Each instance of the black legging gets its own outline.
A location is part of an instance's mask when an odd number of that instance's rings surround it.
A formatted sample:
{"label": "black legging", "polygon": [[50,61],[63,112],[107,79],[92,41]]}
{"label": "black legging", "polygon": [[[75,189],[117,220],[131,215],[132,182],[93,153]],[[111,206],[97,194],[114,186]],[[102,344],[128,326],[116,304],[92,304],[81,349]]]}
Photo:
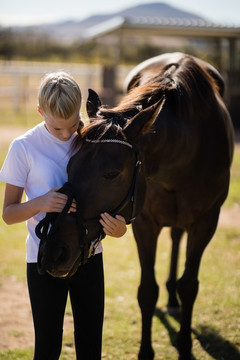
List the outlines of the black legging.
{"label": "black legging", "polygon": [[34,360],[58,360],[60,355],[62,344],[63,323],[68,291],[69,291],[74,321],[74,330],[75,344],[77,360],[101,360],[102,335],[102,331],[104,308],[104,280],[102,254],[98,254],[88,260],[86,264],[80,267],[74,276],[68,279],[61,279],[55,278],[48,274],[43,275],[39,275],[37,271],[37,263],[27,263],[27,272],[28,286],[33,317],[35,333],[35,347]]}

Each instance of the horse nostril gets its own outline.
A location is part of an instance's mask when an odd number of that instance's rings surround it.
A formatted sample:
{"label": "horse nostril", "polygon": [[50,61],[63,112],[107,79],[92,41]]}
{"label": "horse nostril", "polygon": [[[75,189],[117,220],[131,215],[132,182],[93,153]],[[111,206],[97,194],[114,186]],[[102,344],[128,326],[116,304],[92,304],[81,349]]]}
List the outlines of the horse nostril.
{"label": "horse nostril", "polygon": [[56,253],[54,257],[54,262],[58,264],[61,264],[66,262],[68,257],[68,252],[69,254],[68,248],[66,246],[62,246],[58,248]]}
{"label": "horse nostril", "polygon": [[42,265],[38,265],[37,268],[39,275],[44,275],[46,271],[40,266]]}
{"label": "horse nostril", "polygon": [[39,274],[42,275],[46,273],[46,268],[44,258],[43,256],[39,256],[38,259],[37,265],[37,269]]}
{"label": "horse nostril", "polygon": [[37,266],[38,273],[41,275],[45,274],[46,270],[45,269],[45,258],[43,248],[43,247],[42,245],[39,249],[38,255]]}

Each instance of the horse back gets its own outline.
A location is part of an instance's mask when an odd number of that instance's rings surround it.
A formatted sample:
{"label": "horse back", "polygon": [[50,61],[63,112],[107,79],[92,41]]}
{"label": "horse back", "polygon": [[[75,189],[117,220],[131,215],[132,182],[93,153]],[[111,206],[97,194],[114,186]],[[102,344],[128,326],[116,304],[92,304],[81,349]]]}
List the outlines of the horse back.
{"label": "horse back", "polygon": [[[148,182],[148,191],[146,205],[150,204],[160,211],[159,213],[169,212],[169,224],[180,225],[187,217],[190,222],[200,213],[216,205],[220,207],[227,195],[229,186],[230,170],[233,154],[233,129],[231,119],[223,100],[224,84],[222,77],[214,67],[202,60],[180,53],[161,55],[146,61],[136,67],[128,77],[126,84],[128,91],[147,84],[159,81],[159,96],[164,95],[166,99],[162,110],[153,127],[153,131],[142,138],[141,147],[145,149],[145,169]],[[169,85],[163,88],[162,83]],[[151,97],[156,100],[156,94]],[[164,209],[160,210],[164,202]]]}

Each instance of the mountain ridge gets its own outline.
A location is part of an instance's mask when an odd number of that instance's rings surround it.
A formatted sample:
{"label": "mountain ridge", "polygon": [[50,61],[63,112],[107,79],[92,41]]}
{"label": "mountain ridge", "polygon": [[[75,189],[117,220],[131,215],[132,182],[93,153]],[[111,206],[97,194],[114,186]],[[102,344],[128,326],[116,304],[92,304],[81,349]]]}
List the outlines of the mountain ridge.
{"label": "mountain ridge", "polygon": [[69,43],[83,39],[85,34],[90,27],[97,25],[114,17],[119,16],[130,18],[133,17],[140,17],[145,16],[149,17],[176,18],[206,20],[202,17],[197,15],[197,14],[182,10],[180,8],[174,7],[163,2],[154,2],[149,4],[142,4],[124,9],[120,11],[108,14],[104,14],[98,15],[96,14],[81,20],[71,20],[69,19],[64,21],[58,22],[26,26],[21,26],[13,27],[14,30],[21,32],[26,30],[31,31],[39,35],[41,34],[45,34],[54,39]]}

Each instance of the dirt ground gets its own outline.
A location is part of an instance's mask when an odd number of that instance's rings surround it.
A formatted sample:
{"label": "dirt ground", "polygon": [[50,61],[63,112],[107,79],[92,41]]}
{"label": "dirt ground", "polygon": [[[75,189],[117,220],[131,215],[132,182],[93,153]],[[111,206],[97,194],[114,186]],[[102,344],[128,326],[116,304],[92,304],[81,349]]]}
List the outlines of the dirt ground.
{"label": "dirt ground", "polygon": [[[25,281],[18,281],[13,277],[0,280],[0,352],[9,349],[18,349],[32,347],[34,343],[33,326],[29,299],[28,294],[27,286]],[[25,127],[16,126],[9,128],[9,126],[0,126],[0,150],[7,147],[13,139],[27,131],[29,129]],[[65,328],[73,328],[72,318],[69,315],[65,317]]]}
{"label": "dirt ground", "polygon": [[[33,326],[26,282],[24,281],[18,281],[13,277],[7,279],[3,279],[0,283],[0,352],[10,349],[20,349],[32,347],[34,343]],[[67,329],[73,329],[72,317],[66,314],[64,328]]]}
{"label": "dirt ground", "polygon": [[[18,281],[13,277],[6,279],[2,279],[0,283],[0,352],[9,349],[18,349],[32,347],[34,342],[33,328],[30,305],[28,297],[28,292],[26,282],[22,281]],[[240,207],[238,206],[229,209],[223,209],[220,216],[219,225],[225,227],[237,228],[240,233]],[[1,138],[0,145],[0,149],[7,145],[11,140],[13,138],[23,133],[25,129],[21,128],[16,128],[12,129],[10,134],[8,127],[0,127]],[[67,315],[65,318],[65,323],[64,328],[69,329],[73,327],[71,315]]]}

